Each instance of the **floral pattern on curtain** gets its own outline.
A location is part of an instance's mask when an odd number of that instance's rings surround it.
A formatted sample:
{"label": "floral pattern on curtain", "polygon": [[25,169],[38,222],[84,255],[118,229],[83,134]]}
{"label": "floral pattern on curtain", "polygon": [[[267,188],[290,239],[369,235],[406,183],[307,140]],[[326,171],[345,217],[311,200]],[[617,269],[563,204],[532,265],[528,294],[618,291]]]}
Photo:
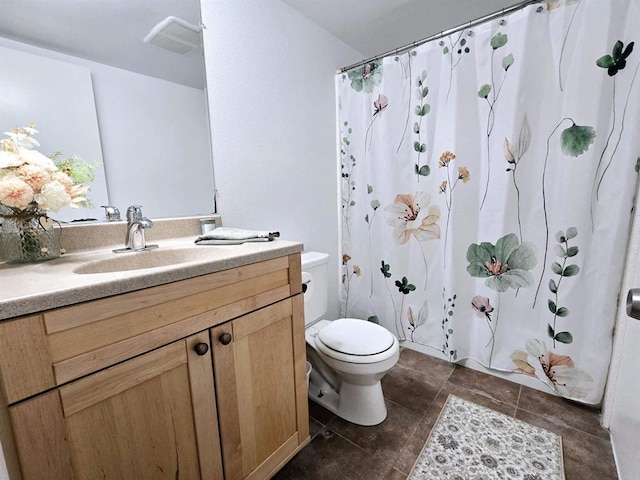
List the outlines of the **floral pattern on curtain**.
{"label": "floral pattern on curtain", "polygon": [[339,108],[342,215],[342,314],[378,322],[407,344],[416,343],[453,362],[471,358],[490,368],[538,378],[557,394],[594,405],[602,399],[612,346],[612,333],[625,259],[640,162],[640,52],[633,50],[640,23],[640,0],[563,0],[531,5],[504,17],[431,41],[408,52],[375,61],[335,77]]}

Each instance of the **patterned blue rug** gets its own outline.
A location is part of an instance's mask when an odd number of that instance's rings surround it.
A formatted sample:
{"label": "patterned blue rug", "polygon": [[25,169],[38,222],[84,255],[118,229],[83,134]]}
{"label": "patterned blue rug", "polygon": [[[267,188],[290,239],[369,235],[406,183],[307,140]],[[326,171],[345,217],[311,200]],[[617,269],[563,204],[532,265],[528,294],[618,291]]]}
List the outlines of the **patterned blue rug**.
{"label": "patterned blue rug", "polygon": [[442,479],[465,480],[565,480],[563,462],[561,437],[554,433],[450,395],[410,475],[407,480],[438,480]]}

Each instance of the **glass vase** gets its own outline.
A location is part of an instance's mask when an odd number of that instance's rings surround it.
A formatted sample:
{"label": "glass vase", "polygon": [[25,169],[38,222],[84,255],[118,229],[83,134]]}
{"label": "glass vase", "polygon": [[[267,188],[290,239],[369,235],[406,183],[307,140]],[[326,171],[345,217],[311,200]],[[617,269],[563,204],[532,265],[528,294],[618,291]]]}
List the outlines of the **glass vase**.
{"label": "glass vase", "polygon": [[0,234],[0,244],[5,261],[12,264],[19,263],[39,262],[60,257],[60,249],[57,229],[53,229],[53,221],[47,216],[46,211],[38,208],[19,210],[7,207],[1,205],[0,212],[2,223]]}

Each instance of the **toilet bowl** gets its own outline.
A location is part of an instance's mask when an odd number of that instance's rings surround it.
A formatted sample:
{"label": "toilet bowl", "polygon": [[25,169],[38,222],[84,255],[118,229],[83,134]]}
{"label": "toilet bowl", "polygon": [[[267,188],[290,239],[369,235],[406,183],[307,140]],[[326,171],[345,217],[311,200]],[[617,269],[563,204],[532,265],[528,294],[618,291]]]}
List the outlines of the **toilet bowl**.
{"label": "toilet bowl", "polygon": [[380,424],[386,417],[387,413],[380,379],[397,363],[399,356],[399,343],[396,337],[383,327],[361,319],[345,318],[330,321],[321,318],[326,313],[327,297],[327,273],[328,255],[316,252],[304,252],[302,256],[302,264],[305,301],[305,333],[307,345],[307,359],[312,365],[308,390],[310,399],[342,418],[356,424],[369,426]]}

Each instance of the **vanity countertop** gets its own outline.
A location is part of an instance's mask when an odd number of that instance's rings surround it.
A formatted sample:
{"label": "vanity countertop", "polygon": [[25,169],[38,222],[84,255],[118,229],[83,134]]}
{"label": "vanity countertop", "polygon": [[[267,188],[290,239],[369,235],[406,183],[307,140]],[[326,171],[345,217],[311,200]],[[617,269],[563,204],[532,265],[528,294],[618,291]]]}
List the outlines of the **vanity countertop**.
{"label": "vanity countertop", "polygon": [[[65,254],[59,258],[38,263],[14,265],[0,263],[0,320],[6,319],[155,286],[301,252],[303,247],[302,243],[277,239],[269,242],[249,242],[238,245],[195,245],[193,236],[157,241],[159,249],[141,252],[116,254],[109,248]],[[122,256],[149,255],[169,249],[189,249],[189,261],[163,266],[102,273],[76,273],[77,269],[91,263]]]}

